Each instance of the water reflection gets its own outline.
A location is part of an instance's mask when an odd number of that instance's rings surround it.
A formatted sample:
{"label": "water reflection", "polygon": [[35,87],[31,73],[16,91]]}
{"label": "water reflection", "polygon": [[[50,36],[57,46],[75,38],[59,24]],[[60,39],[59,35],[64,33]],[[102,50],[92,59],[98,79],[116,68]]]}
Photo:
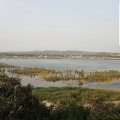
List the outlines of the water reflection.
{"label": "water reflection", "polygon": [[[21,83],[22,85],[26,85],[30,83],[32,85],[35,87],[66,87],[64,86],[78,87],[78,85],[75,81],[71,80],[67,81],[55,81],[57,82],[48,81],[44,80],[38,76],[32,77],[21,75],[18,76],[21,78]],[[17,74],[11,73],[10,73],[6,71],[6,74],[11,77],[17,77]]]}
{"label": "water reflection", "polygon": [[[22,80],[21,81],[22,85],[27,85],[29,83],[35,87],[63,87],[68,86],[75,87],[79,87],[76,81],[71,80],[67,81],[57,81],[55,82],[43,80],[43,79],[37,76],[35,77],[31,77],[27,76],[19,75],[20,76]],[[93,88],[97,88],[110,89],[114,89],[119,90],[120,88],[120,80],[115,80],[117,81],[114,81],[111,83],[106,84],[94,82],[86,82],[82,85],[80,86],[82,87]],[[12,73],[6,72],[7,75],[11,77],[16,77],[17,75]]]}
{"label": "water reflection", "polygon": [[120,80],[115,80],[117,81],[114,81],[110,83],[105,83],[107,84],[103,83],[105,84],[101,83],[93,82],[88,82],[83,84],[82,87],[94,88],[98,88],[109,89],[120,90]]}
{"label": "water reflection", "polygon": [[44,80],[37,76],[33,78],[32,78],[25,76],[21,76],[22,80],[21,82],[23,85],[27,85],[29,83],[35,87],[59,87],[68,86],[72,86],[74,87],[79,86],[73,81],[59,81],[53,82]]}

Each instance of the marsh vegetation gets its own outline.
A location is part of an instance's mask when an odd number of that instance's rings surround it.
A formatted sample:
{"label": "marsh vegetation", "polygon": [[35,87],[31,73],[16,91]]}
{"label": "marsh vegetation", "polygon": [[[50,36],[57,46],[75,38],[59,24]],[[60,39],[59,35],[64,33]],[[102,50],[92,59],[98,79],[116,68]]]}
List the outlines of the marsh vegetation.
{"label": "marsh vegetation", "polygon": [[73,87],[63,87],[59,88],[55,87],[44,88],[38,87],[33,90],[33,94],[41,100],[47,100],[54,103],[59,106],[61,105],[65,105],[66,106],[70,104],[68,103],[76,103],[78,105],[88,105],[92,104],[96,101],[100,99],[101,99],[102,102],[111,101],[119,101],[120,99],[120,95],[117,94],[120,94],[120,91],[101,90],[97,89],[81,88],[80,86],[79,88]]}
{"label": "marsh vegetation", "polygon": [[82,70],[71,70],[73,69],[60,70],[62,71],[58,70],[51,69],[39,68],[34,67],[32,68],[28,67],[25,67],[21,68],[16,68],[12,69],[10,68],[9,67],[8,72],[17,74],[19,75],[23,75],[33,77],[38,76],[47,81],[52,81],[54,82],[59,81],[63,80],[62,81],[74,80],[79,84],[77,85],[81,85],[85,82],[95,82],[102,83],[102,82],[106,83],[110,82],[114,80],[119,80],[120,78],[120,71],[116,70],[101,71],[87,72],[86,72]]}

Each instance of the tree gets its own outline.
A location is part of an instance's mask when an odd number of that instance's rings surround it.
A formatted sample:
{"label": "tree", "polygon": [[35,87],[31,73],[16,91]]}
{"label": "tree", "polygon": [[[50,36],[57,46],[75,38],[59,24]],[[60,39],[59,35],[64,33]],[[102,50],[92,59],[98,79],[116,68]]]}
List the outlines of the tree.
{"label": "tree", "polygon": [[22,86],[20,83],[20,79],[18,78],[8,77],[7,75],[3,74],[4,75],[0,75],[0,108],[0,119],[7,120],[38,120],[47,120],[47,117],[48,119],[50,113],[50,109],[47,108],[42,102],[38,101],[38,99],[34,96],[32,95],[32,91],[33,87],[29,84],[26,86]]}

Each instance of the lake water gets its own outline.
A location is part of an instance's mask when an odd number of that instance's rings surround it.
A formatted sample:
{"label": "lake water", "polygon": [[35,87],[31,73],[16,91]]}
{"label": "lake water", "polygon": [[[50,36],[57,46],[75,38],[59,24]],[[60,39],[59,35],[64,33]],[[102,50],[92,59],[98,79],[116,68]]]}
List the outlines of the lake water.
{"label": "lake water", "polygon": [[[9,60],[4,59],[0,59],[0,63],[1,62],[17,66],[26,67],[43,67],[47,69],[63,70],[64,69],[75,69],[87,71],[104,70],[120,70],[120,60],[89,60],[71,59],[7,59]],[[78,87],[76,83],[73,81],[68,81],[66,82],[62,81],[54,82],[48,82],[38,77],[32,78],[30,78],[25,76],[21,76],[22,78],[22,84],[25,85],[29,83],[30,83],[36,87],[48,87],[52,86],[56,87],[67,86],[76,86]],[[94,82],[89,82],[85,83],[82,87],[99,88],[116,89],[120,89],[120,79],[109,84],[101,84]],[[12,76],[14,76],[13,74]]]}

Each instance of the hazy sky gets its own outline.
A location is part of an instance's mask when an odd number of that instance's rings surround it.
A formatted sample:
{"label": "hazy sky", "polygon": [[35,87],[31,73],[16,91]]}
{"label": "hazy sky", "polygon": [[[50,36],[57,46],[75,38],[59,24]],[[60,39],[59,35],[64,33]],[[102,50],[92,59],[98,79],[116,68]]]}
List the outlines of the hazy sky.
{"label": "hazy sky", "polygon": [[70,50],[91,51],[95,51],[116,52],[120,52],[119,43],[118,27],[119,23],[118,24],[119,17],[118,0],[0,0],[0,51],[21,51],[44,50]]}

